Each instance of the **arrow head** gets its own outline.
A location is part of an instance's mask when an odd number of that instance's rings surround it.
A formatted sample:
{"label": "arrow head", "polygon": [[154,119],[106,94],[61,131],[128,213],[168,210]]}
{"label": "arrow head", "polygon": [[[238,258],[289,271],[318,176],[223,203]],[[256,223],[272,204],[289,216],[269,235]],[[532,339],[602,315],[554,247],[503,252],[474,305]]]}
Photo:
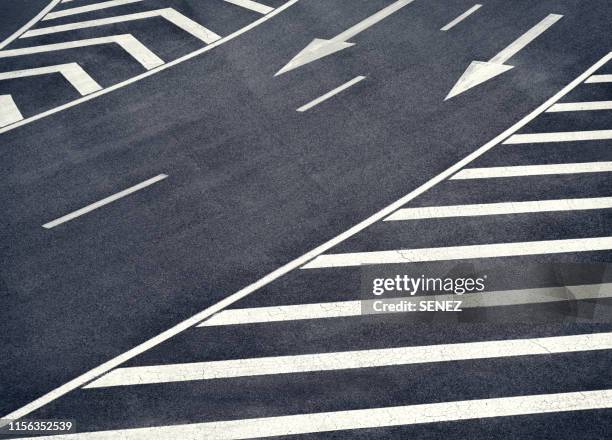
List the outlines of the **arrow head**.
{"label": "arrow head", "polygon": [[513,68],[513,66],[489,62],[473,61],[456,83],[444,100],[447,100],[468,90],[469,89],[487,81]]}
{"label": "arrow head", "polygon": [[329,55],[354,45],[355,44],[342,41],[319,39],[314,39],[287,64],[274,75],[276,76]]}

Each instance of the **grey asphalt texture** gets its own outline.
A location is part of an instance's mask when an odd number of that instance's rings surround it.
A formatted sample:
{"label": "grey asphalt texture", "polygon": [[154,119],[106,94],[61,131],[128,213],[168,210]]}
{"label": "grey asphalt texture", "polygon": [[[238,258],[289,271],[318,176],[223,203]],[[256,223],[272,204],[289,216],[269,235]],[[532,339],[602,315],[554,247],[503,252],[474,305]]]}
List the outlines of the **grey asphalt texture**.
{"label": "grey asphalt texture", "polygon": [[[3,351],[0,361],[0,415],[11,411],[202,310],[342,232],[426,182],[515,123],[608,53],[612,6],[607,0],[544,0],[487,0],[482,10],[448,33],[439,29],[474,3],[462,0],[417,1],[354,38],[355,47],[274,78],[274,74],[314,38],[330,38],[389,4],[388,0],[303,0],[260,26],[204,54],[121,89],[0,135],[0,205],[4,214],[0,230],[0,329]],[[458,365],[408,366],[362,371],[319,373],[293,381],[286,377],[247,378],[229,381],[146,386],[136,390],[80,390],[50,405],[34,416],[78,415],[83,430],[114,429],[130,426],[216,420],[502,396],[611,388],[610,353],[588,353],[539,358],[480,360]],[[255,325],[231,329],[200,329],[178,337],[132,361],[134,365],[357,349],[379,347],[610,331],[610,324],[476,325],[406,325],[373,316],[324,323],[306,321],[265,328]],[[343,252],[569,238],[610,235],[612,216],[608,211],[528,216],[517,219],[452,219],[376,225],[333,249]],[[594,411],[565,417],[559,414],[336,433],[302,438],[605,438],[612,424],[610,411]],[[510,182],[444,182],[416,200],[414,206],[466,203],[477,193],[479,202],[612,195],[609,177],[597,175],[515,179]],[[235,307],[342,300],[347,286],[359,289],[359,270],[316,271],[291,274],[254,294]],[[472,60],[486,61],[551,12],[565,17],[508,62],[516,68],[450,101],[442,100]],[[2,71],[79,59],[103,87],[141,72],[141,67],[116,47],[1,60]],[[472,166],[612,160],[609,142],[496,148]],[[59,77],[0,82],[0,94],[12,92],[26,116],[60,104],[71,91]],[[499,288],[537,287],[550,281],[523,274],[539,263],[610,263],[609,252],[503,260],[484,268],[499,275],[506,264],[513,276],[499,276]],[[232,13],[222,1],[175,1],[173,6],[224,36],[259,17],[249,12]],[[164,59],[194,51],[199,42],[174,36],[171,26],[141,22],[128,28]],[[170,176],[160,183],[48,231],[40,225],[161,173]],[[568,124],[586,129],[611,129],[609,113],[569,120],[567,114],[544,115],[524,131],[562,131]],[[27,8],[0,5],[0,28],[19,27],[46,3],[26,1]],[[344,93],[302,114],[295,109],[360,74],[368,78]],[[20,40],[15,47],[94,37],[99,29]],[[610,99],[609,84],[572,92],[574,100]],[[585,281],[599,282],[612,276],[604,268]],[[443,264],[431,264],[432,271],[450,269]],[[131,4],[121,12],[142,10]]]}

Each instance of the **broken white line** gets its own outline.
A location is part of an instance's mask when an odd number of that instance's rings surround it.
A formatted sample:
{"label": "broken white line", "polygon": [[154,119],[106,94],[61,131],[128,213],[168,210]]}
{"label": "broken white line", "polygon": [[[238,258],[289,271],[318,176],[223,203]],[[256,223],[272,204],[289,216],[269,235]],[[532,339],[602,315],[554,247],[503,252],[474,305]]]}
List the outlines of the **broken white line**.
{"label": "broken white line", "polygon": [[164,174],[160,174],[147,180],[127,189],[82,208],[43,225],[44,228],[49,229],[74,219],[126,196],[167,178],[168,176]]}

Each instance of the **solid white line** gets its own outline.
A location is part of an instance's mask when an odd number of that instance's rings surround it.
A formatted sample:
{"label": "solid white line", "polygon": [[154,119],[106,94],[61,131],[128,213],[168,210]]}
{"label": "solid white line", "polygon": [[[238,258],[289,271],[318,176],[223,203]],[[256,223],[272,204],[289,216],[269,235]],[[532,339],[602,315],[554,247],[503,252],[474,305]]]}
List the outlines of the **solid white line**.
{"label": "solid white line", "polygon": [[[386,427],[490,418],[603,409],[612,408],[612,390],[595,390],[564,393],[529,395],[422,404],[316,413],[189,424],[72,434],[53,436],[53,440],[149,440],[184,439],[235,440],[349,430],[380,428]],[[34,440],[41,437],[34,437],[28,440]]]}
{"label": "solid white line", "polygon": [[[514,290],[467,293],[458,298],[456,294],[431,295],[410,297],[410,301],[431,300],[442,301],[461,300],[461,308],[498,307],[512,305],[533,304],[603,298],[612,297],[612,283],[596,284]],[[211,317],[197,326],[201,327],[222,326],[318,319],[327,319],[362,315],[363,303],[371,303],[377,300],[354,300],[346,301],[291,305],[284,305],[238,309],[227,309]],[[403,300],[408,298],[388,298],[387,300]],[[369,304],[367,309],[372,310]]]}
{"label": "solid white line", "polygon": [[612,236],[610,237],[600,237],[573,239],[502,243],[445,247],[362,252],[320,255],[301,268],[305,269],[358,266],[363,265],[393,264],[470,259],[493,258],[531,255],[612,250]]}
{"label": "solid white line", "polygon": [[271,7],[251,0],[224,0],[227,2],[262,14],[268,14],[275,9]]}
{"label": "solid white line", "polygon": [[43,17],[52,9],[58,4],[60,0],[52,0],[49,4],[34,17],[23,26],[15,32],[0,43],[0,50],[7,46],[40,20]]}
{"label": "solid white line", "polygon": [[163,8],[149,11],[84,21],[34,29],[30,30],[23,34],[21,38],[26,38],[68,31],[108,25],[144,19],[160,17],[170,22],[184,31],[189,33],[207,44],[210,44],[221,39],[219,35],[190,19],[172,8]]}
{"label": "solid white line", "polygon": [[111,0],[73,8],[65,9],[47,14],[42,20],[43,21],[49,20],[72,15],[94,11],[108,8],[112,7],[121,6],[129,4],[144,1],[142,0]]}
{"label": "solid white line", "polygon": [[156,176],[120,192],[84,207],[43,225],[43,228],[49,229],[74,219],[115,201],[167,178],[168,176],[164,174],[160,174]]}
{"label": "solid white line", "polygon": [[[7,421],[21,418],[41,407],[78,388],[144,352],[166,341],[176,335],[190,328],[295,269],[341,242],[351,237],[384,218],[410,201],[446,179],[526,125],[580,84],[612,58],[612,52],[609,53],[544,103],[511,127],[455,164],[398,200],[337,236],[299,257],[276,269],[260,279],[154,337],[90,370],[3,417],[4,422],[0,421],[0,427],[6,425]],[[264,22],[299,1],[291,0],[269,14],[224,39],[168,64],[165,68],[191,58],[243,33]],[[125,82],[112,88],[104,89],[104,93],[124,86]],[[135,82],[137,78],[131,78],[130,83]],[[69,106],[76,105],[74,100]],[[16,127],[20,122],[9,127]],[[138,79],[145,77],[141,74]]]}
{"label": "solid white line", "polygon": [[67,81],[82,95],[93,93],[101,89],[100,85],[92,78],[76,63],[67,63],[58,65],[41,67],[15,71],[0,73],[0,81],[3,80],[58,73],[62,74]]}
{"label": "solid white line", "polygon": [[612,74],[599,74],[597,75],[593,75],[586,79],[584,83],[605,83],[612,82]]}
{"label": "solid white line", "polygon": [[288,374],[390,366],[458,361],[480,359],[588,351],[612,349],[612,333],[599,333],[569,336],[459,343],[351,351],[243,359],[163,365],[129,367],[116,369],[83,388],[94,388],[217,379],[266,375]]}
{"label": "solid white line", "polygon": [[515,134],[502,143],[505,144],[514,144],[537,143],[560,142],[582,141],[599,140],[607,140],[612,139],[612,130],[595,130],[593,131],[563,132],[540,133],[522,134]]}
{"label": "solid white line", "polygon": [[22,115],[15,103],[11,95],[0,95],[0,127],[8,125],[23,119]]}
{"label": "solid white line", "polygon": [[482,7],[482,5],[481,4],[477,4],[472,7],[440,29],[442,31],[448,31],[462,21]]}
{"label": "solid white line", "polygon": [[563,103],[559,103],[554,105],[546,111],[548,112],[557,112],[580,111],[610,110],[612,110],[612,101],[596,101],[592,102],[583,102]]}
{"label": "solid white line", "polygon": [[528,31],[500,52],[489,61],[491,63],[503,64],[538,37],[564,16],[562,15],[554,14],[550,14]]}
{"label": "solid white line", "polygon": [[565,174],[596,173],[597,172],[612,172],[612,162],[587,162],[585,163],[551,164],[543,165],[507,166],[499,167],[467,168],[462,170],[449,179],[453,180],[495,178],[548,175]]}
{"label": "solid white line", "polygon": [[123,34],[89,39],[58,43],[8,50],[0,51],[0,58],[14,57],[61,50],[98,45],[115,43],[120,46],[144,67],[149,70],[162,65],[163,61],[130,34]]}
{"label": "solid white line", "polygon": [[588,198],[530,201],[463,205],[437,206],[410,208],[404,208],[397,211],[383,221],[397,221],[423,219],[498,215],[545,212],[603,209],[607,209],[612,208],[612,197],[603,197],[599,198]]}
{"label": "solid white line", "polygon": [[302,112],[306,111],[323,102],[327,100],[346,89],[359,82],[366,78],[365,76],[357,76],[351,80],[332,90],[310,102],[297,109],[298,112]]}

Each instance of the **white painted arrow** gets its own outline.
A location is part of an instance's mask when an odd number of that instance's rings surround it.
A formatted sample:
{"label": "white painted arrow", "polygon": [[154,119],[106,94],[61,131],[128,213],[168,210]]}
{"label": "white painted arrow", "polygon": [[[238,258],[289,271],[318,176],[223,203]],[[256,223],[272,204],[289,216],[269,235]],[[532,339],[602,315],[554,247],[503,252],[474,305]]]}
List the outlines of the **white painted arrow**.
{"label": "white painted arrow", "polygon": [[447,100],[495,77],[513,68],[514,66],[503,64],[549,28],[564,16],[556,14],[549,14],[548,16],[508,46],[487,62],[477,61],[472,62],[445,98]]}
{"label": "white painted arrow", "polygon": [[398,0],[388,6],[336,36],[331,39],[315,39],[301,51],[286,65],[274,75],[276,76],[299,67],[349,47],[355,44],[347,41],[354,36],[362,32],[415,0]]}

